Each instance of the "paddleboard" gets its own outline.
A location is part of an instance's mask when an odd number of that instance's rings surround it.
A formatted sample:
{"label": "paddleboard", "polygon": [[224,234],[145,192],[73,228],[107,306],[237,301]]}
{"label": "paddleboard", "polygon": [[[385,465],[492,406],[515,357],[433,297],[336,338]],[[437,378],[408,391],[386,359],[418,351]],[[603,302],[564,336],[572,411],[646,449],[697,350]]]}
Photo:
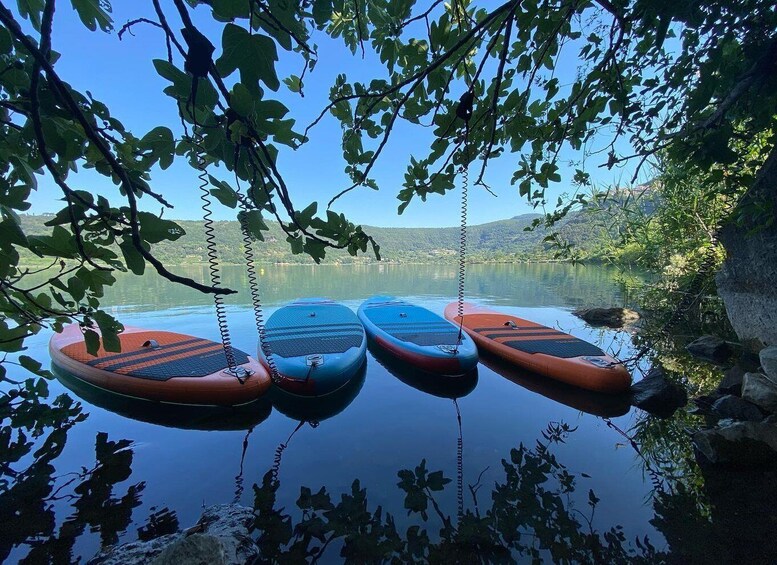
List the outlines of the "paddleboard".
{"label": "paddleboard", "polygon": [[365,301],[358,310],[358,315],[371,342],[403,362],[425,371],[445,376],[460,376],[474,369],[478,362],[477,348],[472,339],[464,332],[460,332],[458,327],[427,309],[390,296],[376,296]]}
{"label": "paddleboard", "polygon": [[[270,316],[266,323],[264,340],[269,346],[271,357],[281,378],[277,385],[288,392],[306,396],[318,396],[328,394],[346,385],[366,361],[366,338],[362,325],[354,312],[343,305],[323,298],[303,298],[279,309]],[[261,344],[259,350],[260,358],[269,370],[269,366]]]}
{"label": "paddleboard", "polygon": [[446,306],[444,313],[447,319],[457,324],[461,322],[463,327],[479,347],[510,363],[523,367],[537,373],[584,389],[615,394],[626,391],[630,387],[631,377],[626,368],[616,359],[608,355],[595,345],[560,331],[514,316],[504,314],[468,303],[464,305],[463,322],[459,316],[456,302]]}
{"label": "paddleboard", "polygon": [[169,403],[212,406],[233,406],[249,403],[260,397],[270,386],[270,375],[259,362],[240,350],[233,349],[238,367],[246,371],[240,380],[227,372],[227,363],[222,344],[213,341],[175,332],[147,330],[129,326],[118,336],[121,344],[121,352],[108,352],[101,347],[95,357],[87,352],[84,337],[78,324],[71,324],[50,339],[49,347],[52,364],[77,378],[106,391],[135,398]]}

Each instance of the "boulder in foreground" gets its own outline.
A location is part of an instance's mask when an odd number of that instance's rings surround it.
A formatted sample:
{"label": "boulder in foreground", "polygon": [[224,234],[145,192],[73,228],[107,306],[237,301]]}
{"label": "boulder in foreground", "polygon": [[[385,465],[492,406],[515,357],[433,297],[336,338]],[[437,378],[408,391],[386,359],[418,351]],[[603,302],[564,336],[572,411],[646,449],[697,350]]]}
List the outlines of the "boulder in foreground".
{"label": "boulder in foreground", "polygon": [[746,373],[743,378],[742,394],[742,398],[756,405],[768,413],[772,414],[777,412],[777,383],[766,375],[759,373]]}
{"label": "boulder in foreground", "polygon": [[259,553],[259,549],[251,537],[249,529],[254,519],[253,509],[235,504],[222,504],[206,508],[196,526],[188,531],[197,531],[188,535],[184,533],[170,534],[148,541],[131,542],[105,549],[89,561],[89,565],[139,565],[143,564],[164,565],[197,565],[201,564],[240,565],[251,562]]}

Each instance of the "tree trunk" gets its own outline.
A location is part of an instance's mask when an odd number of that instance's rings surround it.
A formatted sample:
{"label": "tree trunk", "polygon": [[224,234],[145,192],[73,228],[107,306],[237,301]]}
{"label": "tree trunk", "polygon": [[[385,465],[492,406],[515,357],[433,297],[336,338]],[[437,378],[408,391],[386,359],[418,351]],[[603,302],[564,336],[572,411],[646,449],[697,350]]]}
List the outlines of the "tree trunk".
{"label": "tree trunk", "polygon": [[[719,294],[723,300],[732,325],[744,346],[751,351],[756,351],[766,346],[777,345],[777,221],[766,227],[756,229],[752,222],[745,221],[737,225],[731,223],[722,229],[720,239],[727,253],[727,257],[716,279]],[[777,214],[777,148],[773,148],[772,152],[760,171],[751,189],[742,199],[739,205],[740,209],[756,204],[767,207],[767,218]],[[745,210],[745,218],[750,214]]]}

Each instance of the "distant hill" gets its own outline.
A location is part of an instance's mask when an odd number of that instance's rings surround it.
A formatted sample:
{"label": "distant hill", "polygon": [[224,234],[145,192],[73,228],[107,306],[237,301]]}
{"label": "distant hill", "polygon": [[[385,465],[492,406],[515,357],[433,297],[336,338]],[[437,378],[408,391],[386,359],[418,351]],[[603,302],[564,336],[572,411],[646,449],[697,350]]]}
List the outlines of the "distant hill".
{"label": "distant hill", "polygon": [[[468,227],[467,250],[471,261],[534,261],[551,259],[555,250],[548,242],[543,241],[548,232],[542,227],[527,232],[534,220],[543,217],[538,214],[526,214],[507,219]],[[392,262],[419,263],[451,261],[457,255],[459,247],[459,228],[392,228],[363,226],[364,231],[373,236],[380,245],[383,260]],[[187,233],[175,242],[165,242],[155,245],[153,254],[169,265],[206,262],[207,258],[201,221],[176,221]],[[583,212],[573,213],[556,227],[560,234],[589,256],[595,255],[596,241],[603,232],[591,215]],[[313,261],[305,255],[293,255],[278,224],[268,221],[269,231],[265,233],[265,241],[255,244],[256,261],[266,263],[309,263]],[[243,264],[241,233],[237,221],[216,221],[220,260],[224,263]],[[46,234],[50,230],[43,224],[54,215],[22,215],[23,228],[27,234]],[[369,253],[353,258],[344,251],[328,250],[324,263],[373,262],[374,258]],[[30,255],[29,261],[36,259]]]}

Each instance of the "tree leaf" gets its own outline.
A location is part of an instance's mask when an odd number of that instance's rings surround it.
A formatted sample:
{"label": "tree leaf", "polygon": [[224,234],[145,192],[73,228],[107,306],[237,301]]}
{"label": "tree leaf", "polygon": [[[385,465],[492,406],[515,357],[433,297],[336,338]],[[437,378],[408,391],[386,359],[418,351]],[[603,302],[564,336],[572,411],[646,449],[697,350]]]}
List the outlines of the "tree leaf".
{"label": "tree leaf", "polygon": [[168,168],[173,162],[175,155],[175,143],[173,133],[169,128],[162,126],[158,126],[150,131],[139,141],[138,145],[140,149],[147,149],[151,152],[152,162],[159,162],[159,165],[163,170]]}
{"label": "tree leaf", "polygon": [[98,27],[103,31],[107,32],[113,30],[113,23],[110,16],[111,6],[108,2],[104,2],[100,0],[71,0],[71,4],[78,14],[81,20],[88,29],[95,31]]}
{"label": "tree leaf", "polygon": [[121,352],[121,343],[118,337],[118,333],[125,328],[114,318],[102,310],[99,310],[94,313],[94,318],[99,327],[102,341],[103,349],[110,352]]}
{"label": "tree leaf", "polygon": [[126,266],[132,272],[137,275],[143,275],[145,268],[145,260],[139,251],[137,250],[129,237],[126,237],[118,244],[122,252]]}
{"label": "tree leaf", "polygon": [[181,226],[172,221],[163,219],[151,213],[145,212],[138,212],[138,219],[141,230],[140,231],[142,237],[148,242],[153,244],[164,240],[173,241],[178,239],[186,233]]}
{"label": "tree leaf", "polygon": [[88,353],[93,356],[96,356],[100,347],[100,338],[98,333],[93,330],[89,329],[85,329],[83,332],[86,348]]}
{"label": "tree leaf", "polygon": [[280,85],[275,68],[275,63],[278,59],[276,48],[274,41],[268,37],[259,33],[251,34],[241,27],[233,24],[227,24],[222,35],[223,53],[216,62],[217,70],[225,77],[239,69],[242,82],[249,88],[255,87],[260,80],[272,90],[277,91]]}

